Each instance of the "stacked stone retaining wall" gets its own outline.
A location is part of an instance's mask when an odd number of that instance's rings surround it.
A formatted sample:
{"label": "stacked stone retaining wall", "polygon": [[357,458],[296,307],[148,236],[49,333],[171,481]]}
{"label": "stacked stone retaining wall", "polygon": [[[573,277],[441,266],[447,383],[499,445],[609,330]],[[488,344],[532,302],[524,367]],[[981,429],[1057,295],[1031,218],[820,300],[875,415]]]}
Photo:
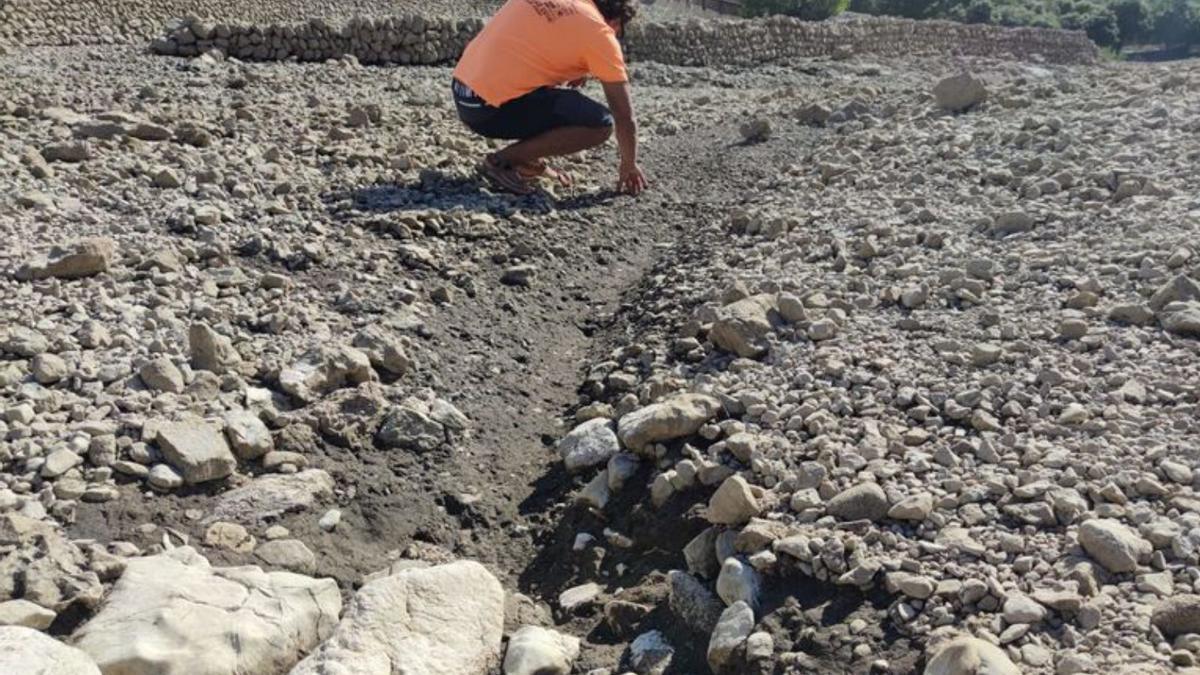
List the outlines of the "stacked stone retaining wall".
{"label": "stacked stone retaining wall", "polygon": [[[240,59],[319,61],[351,54],[366,64],[436,64],[454,60],[482,25],[483,19],[430,18],[391,13],[418,5],[443,8],[460,5],[465,9],[454,16],[480,15],[494,0],[439,0],[433,4],[401,0],[0,0],[0,43],[23,45],[104,44],[153,40],[154,52],[193,57],[215,48]],[[1085,63],[1097,60],[1098,50],[1081,32],[873,18],[817,23],[779,17],[760,20],[709,19],[662,23],[640,21],[631,26],[625,41],[631,59],[678,65],[749,65],[850,53],[880,56],[953,55],[1042,60],[1052,63]],[[190,16],[181,22],[169,17]]]}
{"label": "stacked stone retaining wall", "polygon": [[51,46],[145,42],[162,35],[164,26],[174,17],[193,16],[243,24],[293,23],[317,16],[332,20],[346,20],[356,16],[379,17],[413,12],[459,16],[486,16],[500,0],[0,0],[0,43],[31,46]]}
{"label": "stacked stone retaining wall", "polygon": [[[625,40],[630,59],[677,65],[751,65],[850,53],[882,56],[951,55],[1040,60],[1052,63],[1092,63],[1097,57],[1097,48],[1080,32],[1037,29],[1015,29],[954,23],[875,19],[832,23],[813,23],[784,18],[750,21],[730,20],[643,24],[631,28]],[[325,60],[351,54],[364,63],[433,64],[453,61],[482,25],[483,20],[428,19],[410,16],[332,22],[323,20],[284,25],[242,25],[193,21],[177,26],[166,38],[154,41],[153,48],[159,54],[195,56],[215,48],[228,55],[247,60]]]}

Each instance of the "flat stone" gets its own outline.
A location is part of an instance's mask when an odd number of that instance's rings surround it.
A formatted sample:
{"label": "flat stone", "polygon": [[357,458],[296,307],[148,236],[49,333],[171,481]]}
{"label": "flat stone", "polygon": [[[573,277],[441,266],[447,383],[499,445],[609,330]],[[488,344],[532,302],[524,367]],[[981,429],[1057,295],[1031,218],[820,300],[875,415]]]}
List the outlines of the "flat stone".
{"label": "flat stone", "polygon": [[264,543],[254,551],[256,557],[260,560],[269,565],[282,568],[291,572],[310,575],[316,572],[317,563],[315,554],[301,541],[297,540],[280,539]]}
{"label": "flat stone", "polygon": [[165,459],[178,470],[188,484],[198,484],[228,477],[237,469],[237,462],[219,428],[211,423],[193,421],[166,424],[159,428],[157,438],[158,445]]}
{"label": "flat stone", "polygon": [[48,258],[36,260],[25,265],[17,271],[17,278],[23,280],[39,280],[53,277],[63,279],[77,279],[96,275],[106,271],[111,267],[116,255],[116,243],[110,238],[94,238],[81,241],[69,248],[54,248]]}
{"label": "flat stone", "polygon": [[300,512],[311,508],[318,499],[331,496],[334,485],[333,479],[324,470],[310,469],[295,474],[262,476],[241,487],[222,494],[211,512],[211,520],[220,520],[248,524],[277,519],[284,514]]}
{"label": "flat stone", "polygon": [[580,607],[594,603],[600,595],[602,590],[600,586],[592,581],[581,585],[570,588],[562,592],[559,597],[559,605],[564,611],[571,612]]}
{"label": "flat stone", "polygon": [[191,548],[181,547],[160,555],[132,559],[98,614],[74,634],[74,643],[95,660],[103,672],[127,675],[181,674],[195,672],[196,664],[203,664],[206,673],[282,673],[292,667],[302,654],[312,649],[331,634],[341,608],[341,595],[333,579],[317,580],[285,572],[267,573],[256,567],[214,568]]}
{"label": "flat stone", "polygon": [[[406,570],[368,582],[358,591],[331,637],[292,671],[290,675],[321,675],[333,672],[439,674],[483,675],[499,661],[504,627],[504,592],[498,581],[480,564],[470,561],[460,561],[444,565]],[[354,671],[347,671],[348,664],[353,664]]]}

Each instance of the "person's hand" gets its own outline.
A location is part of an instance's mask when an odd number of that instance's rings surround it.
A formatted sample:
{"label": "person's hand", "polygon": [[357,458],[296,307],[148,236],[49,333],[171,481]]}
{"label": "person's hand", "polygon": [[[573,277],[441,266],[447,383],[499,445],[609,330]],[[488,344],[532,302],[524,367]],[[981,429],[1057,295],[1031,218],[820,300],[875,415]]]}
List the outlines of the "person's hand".
{"label": "person's hand", "polygon": [[583,87],[589,79],[585,76],[567,83],[567,86],[574,89],[578,89]]}
{"label": "person's hand", "polygon": [[646,189],[648,185],[647,179],[639,166],[634,162],[622,162],[619,173],[618,191],[632,195],[637,196]]}

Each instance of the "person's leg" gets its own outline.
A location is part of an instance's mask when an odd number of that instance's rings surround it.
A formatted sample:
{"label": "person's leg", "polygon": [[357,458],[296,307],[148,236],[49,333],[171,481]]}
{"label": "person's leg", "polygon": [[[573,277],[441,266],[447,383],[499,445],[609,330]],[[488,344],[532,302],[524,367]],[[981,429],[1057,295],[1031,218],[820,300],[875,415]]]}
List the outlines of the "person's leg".
{"label": "person's leg", "polygon": [[544,168],[544,158],[568,155],[599,146],[606,142],[613,134],[613,119],[607,108],[576,91],[565,89],[544,89],[500,108],[503,118],[520,121],[522,139],[491,156],[495,161],[508,166],[525,167],[530,173]]}
{"label": "person's leg", "polygon": [[599,146],[606,142],[612,135],[612,127],[580,127],[561,127],[550,130],[536,137],[515,143],[494,154],[495,158],[499,161],[513,165],[534,165],[544,158],[568,155]]}

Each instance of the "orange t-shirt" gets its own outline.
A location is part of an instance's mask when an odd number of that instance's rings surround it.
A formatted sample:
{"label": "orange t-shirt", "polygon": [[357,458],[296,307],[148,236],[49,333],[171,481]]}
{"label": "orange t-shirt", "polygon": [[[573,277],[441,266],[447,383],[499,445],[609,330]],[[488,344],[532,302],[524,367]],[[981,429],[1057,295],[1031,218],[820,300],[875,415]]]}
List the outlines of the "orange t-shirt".
{"label": "orange t-shirt", "polygon": [[489,105],[498,106],[542,87],[557,86],[589,75],[603,82],[627,82],[626,66],[618,39],[592,0],[508,0],[466,48],[454,72],[455,77],[470,88]]}

